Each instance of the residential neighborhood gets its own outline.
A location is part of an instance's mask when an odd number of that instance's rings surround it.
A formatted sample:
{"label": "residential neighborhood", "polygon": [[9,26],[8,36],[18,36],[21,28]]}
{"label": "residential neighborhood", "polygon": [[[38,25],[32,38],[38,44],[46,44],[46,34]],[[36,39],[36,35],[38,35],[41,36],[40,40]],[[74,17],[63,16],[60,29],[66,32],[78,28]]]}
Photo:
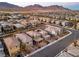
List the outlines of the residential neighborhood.
{"label": "residential neighborhood", "polygon": [[[44,6],[37,4],[32,5],[24,7],[20,7],[12,4],[7,3],[4,3],[0,4],[0,56],[1,57],[79,57],[79,49],[78,51],[79,45],[79,41],[78,43],[79,39],[79,11],[75,10],[69,9],[65,7],[57,5]],[[3,6],[5,7],[3,8],[1,8],[2,5]],[[16,8],[14,7],[10,7],[12,6],[16,6]],[[3,4],[7,4],[5,6]],[[7,7],[5,10],[4,8]]]}
{"label": "residential neighborhood", "polygon": [[[0,33],[2,34],[0,35],[6,35],[6,36],[3,37],[3,42],[6,47],[4,50],[7,50],[7,52],[4,52],[8,55],[6,56],[26,56],[34,51],[39,49],[47,45],[52,42],[56,41],[57,40],[61,37],[62,37],[67,34],[70,33],[63,28],[64,27],[53,26],[52,23],[50,23],[49,19],[51,18],[43,18],[43,20],[38,19],[38,18],[37,16],[31,17],[30,15],[31,19],[29,17],[28,19],[30,19],[31,20],[27,20],[27,18],[27,16],[23,16],[26,17],[26,18],[19,18],[18,20],[18,17],[21,17],[15,14],[10,15],[12,16],[14,15],[17,17],[13,18],[12,19],[9,15],[10,19],[6,20],[7,21],[1,20],[0,25],[1,23],[1,27],[0,29],[1,29]],[[44,22],[42,21],[45,20]],[[19,15],[21,15],[20,13]],[[5,34],[9,34],[7,35]],[[17,20],[14,20],[15,19]],[[40,26],[41,25],[43,26]],[[23,49],[25,50],[22,50]]]}

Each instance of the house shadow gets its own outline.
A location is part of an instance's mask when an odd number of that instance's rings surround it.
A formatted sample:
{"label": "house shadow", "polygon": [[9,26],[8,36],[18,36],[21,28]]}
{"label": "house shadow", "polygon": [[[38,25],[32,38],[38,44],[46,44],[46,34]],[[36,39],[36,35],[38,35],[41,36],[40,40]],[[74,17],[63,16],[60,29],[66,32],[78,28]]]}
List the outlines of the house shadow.
{"label": "house shadow", "polygon": [[68,52],[67,51],[68,54],[74,57],[78,57],[74,55]]}

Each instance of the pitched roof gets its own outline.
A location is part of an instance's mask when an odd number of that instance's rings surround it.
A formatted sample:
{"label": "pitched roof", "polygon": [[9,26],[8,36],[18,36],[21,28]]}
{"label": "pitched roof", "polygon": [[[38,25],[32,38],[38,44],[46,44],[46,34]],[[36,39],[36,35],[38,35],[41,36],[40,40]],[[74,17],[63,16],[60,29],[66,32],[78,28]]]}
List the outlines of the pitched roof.
{"label": "pitched roof", "polygon": [[19,33],[21,34],[16,34],[17,39],[18,38],[24,43],[32,41],[32,38],[28,36],[28,35],[24,33]]}
{"label": "pitched roof", "polygon": [[16,46],[20,44],[20,43],[16,38],[12,37],[7,37],[3,39],[5,40],[4,41],[7,47],[7,48],[11,48]]}

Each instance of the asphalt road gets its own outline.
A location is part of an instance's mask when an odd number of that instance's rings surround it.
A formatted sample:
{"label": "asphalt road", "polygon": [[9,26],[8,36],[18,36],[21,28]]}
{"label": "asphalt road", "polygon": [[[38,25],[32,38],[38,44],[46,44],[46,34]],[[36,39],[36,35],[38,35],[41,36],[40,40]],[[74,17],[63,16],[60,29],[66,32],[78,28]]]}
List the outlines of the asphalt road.
{"label": "asphalt road", "polygon": [[72,34],[57,42],[47,47],[46,48],[41,50],[34,54],[30,55],[30,57],[54,57],[55,56],[67,47],[75,40],[78,40],[79,38],[79,31],[77,30],[69,30],[73,33]]}

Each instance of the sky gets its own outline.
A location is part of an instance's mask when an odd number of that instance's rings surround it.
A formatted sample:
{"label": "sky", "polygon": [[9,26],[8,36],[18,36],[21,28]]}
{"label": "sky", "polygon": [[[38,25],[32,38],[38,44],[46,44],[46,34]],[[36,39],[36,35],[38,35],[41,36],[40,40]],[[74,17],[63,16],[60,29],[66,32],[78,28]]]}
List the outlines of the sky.
{"label": "sky", "polygon": [[59,5],[67,8],[75,10],[79,10],[79,6],[78,8],[79,4],[79,0],[53,0],[55,1],[51,0],[0,0],[0,2],[6,2],[17,5],[24,7],[30,5],[39,4],[45,6],[55,5]]}

